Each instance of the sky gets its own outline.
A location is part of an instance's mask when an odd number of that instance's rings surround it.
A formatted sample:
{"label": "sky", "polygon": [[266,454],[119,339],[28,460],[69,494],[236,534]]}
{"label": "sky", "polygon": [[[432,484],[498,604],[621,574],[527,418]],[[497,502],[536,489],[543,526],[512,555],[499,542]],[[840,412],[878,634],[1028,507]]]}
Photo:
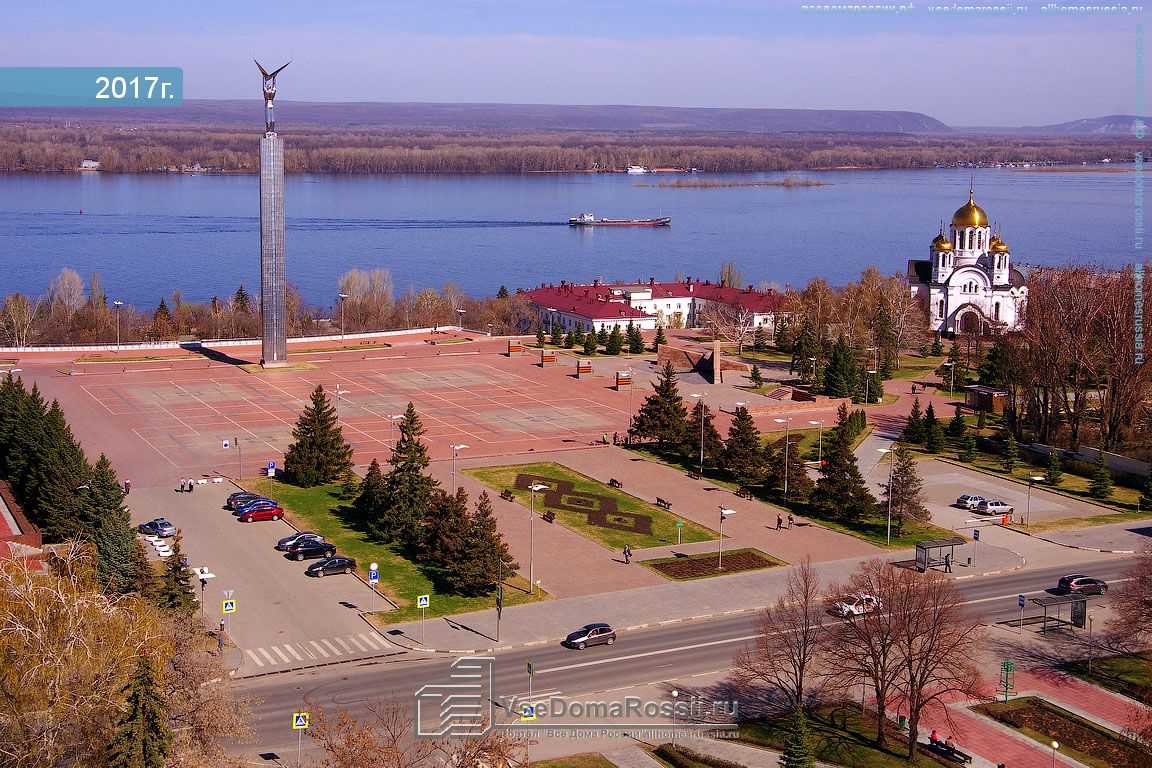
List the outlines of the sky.
{"label": "sky", "polygon": [[812,9],[801,3],[748,0],[311,0],[199,0],[193,4],[144,0],[12,0],[4,10],[5,42],[0,48],[0,66],[178,66],[184,69],[185,98],[256,98],[261,86],[251,58],[272,66],[294,61],[277,83],[282,100],[476,102],[907,110],[925,113],[954,126],[1044,125],[1087,117],[1147,112],[1146,11],[1126,12],[1120,3],[1108,11],[1077,11],[1075,3],[946,3],[874,4],[870,10]]}

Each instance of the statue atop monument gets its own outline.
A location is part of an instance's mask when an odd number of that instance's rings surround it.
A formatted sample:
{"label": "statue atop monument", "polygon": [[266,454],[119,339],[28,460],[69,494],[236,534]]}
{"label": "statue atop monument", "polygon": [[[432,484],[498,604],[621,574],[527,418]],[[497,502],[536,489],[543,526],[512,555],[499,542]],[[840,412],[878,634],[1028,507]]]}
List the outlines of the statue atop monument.
{"label": "statue atop monument", "polygon": [[270,73],[256,60],[257,66],[263,77],[263,84],[262,88],[265,101],[266,119],[266,133],[275,133],[275,122],[273,108],[273,104],[276,93],[276,76],[292,62],[289,62]]}

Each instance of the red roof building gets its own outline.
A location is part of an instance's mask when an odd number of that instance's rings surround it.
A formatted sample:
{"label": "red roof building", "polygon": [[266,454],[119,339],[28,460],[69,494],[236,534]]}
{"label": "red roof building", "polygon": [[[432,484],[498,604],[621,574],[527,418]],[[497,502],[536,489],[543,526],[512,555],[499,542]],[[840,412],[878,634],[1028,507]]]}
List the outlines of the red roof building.
{"label": "red roof building", "polygon": [[25,516],[21,506],[16,500],[8,482],[0,480],[0,558],[18,557],[39,563],[43,555],[42,546],[42,538],[39,530]]}

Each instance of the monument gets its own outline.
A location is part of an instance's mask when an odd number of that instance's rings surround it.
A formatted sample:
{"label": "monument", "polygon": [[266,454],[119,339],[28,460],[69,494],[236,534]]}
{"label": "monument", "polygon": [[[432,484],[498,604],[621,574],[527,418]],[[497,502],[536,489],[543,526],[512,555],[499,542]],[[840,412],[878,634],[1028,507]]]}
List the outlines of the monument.
{"label": "monument", "polygon": [[283,141],[275,132],[274,101],[276,90],[276,77],[288,64],[269,73],[256,61],[263,78],[263,93],[265,102],[266,131],[260,142],[260,246],[261,270],[262,347],[261,364],[264,368],[287,365],[285,295]]}

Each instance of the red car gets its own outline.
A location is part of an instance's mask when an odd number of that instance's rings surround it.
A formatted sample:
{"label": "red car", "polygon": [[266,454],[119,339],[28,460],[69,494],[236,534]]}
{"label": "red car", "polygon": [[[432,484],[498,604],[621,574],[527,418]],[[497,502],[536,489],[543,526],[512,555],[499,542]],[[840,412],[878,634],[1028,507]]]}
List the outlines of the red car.
{"label": "red car", "polygon": [[269,508],[252,510],[241,514],[238,518],[239,522],[273,521],[280,520],[284,515],[284,510],[278,506]]}

